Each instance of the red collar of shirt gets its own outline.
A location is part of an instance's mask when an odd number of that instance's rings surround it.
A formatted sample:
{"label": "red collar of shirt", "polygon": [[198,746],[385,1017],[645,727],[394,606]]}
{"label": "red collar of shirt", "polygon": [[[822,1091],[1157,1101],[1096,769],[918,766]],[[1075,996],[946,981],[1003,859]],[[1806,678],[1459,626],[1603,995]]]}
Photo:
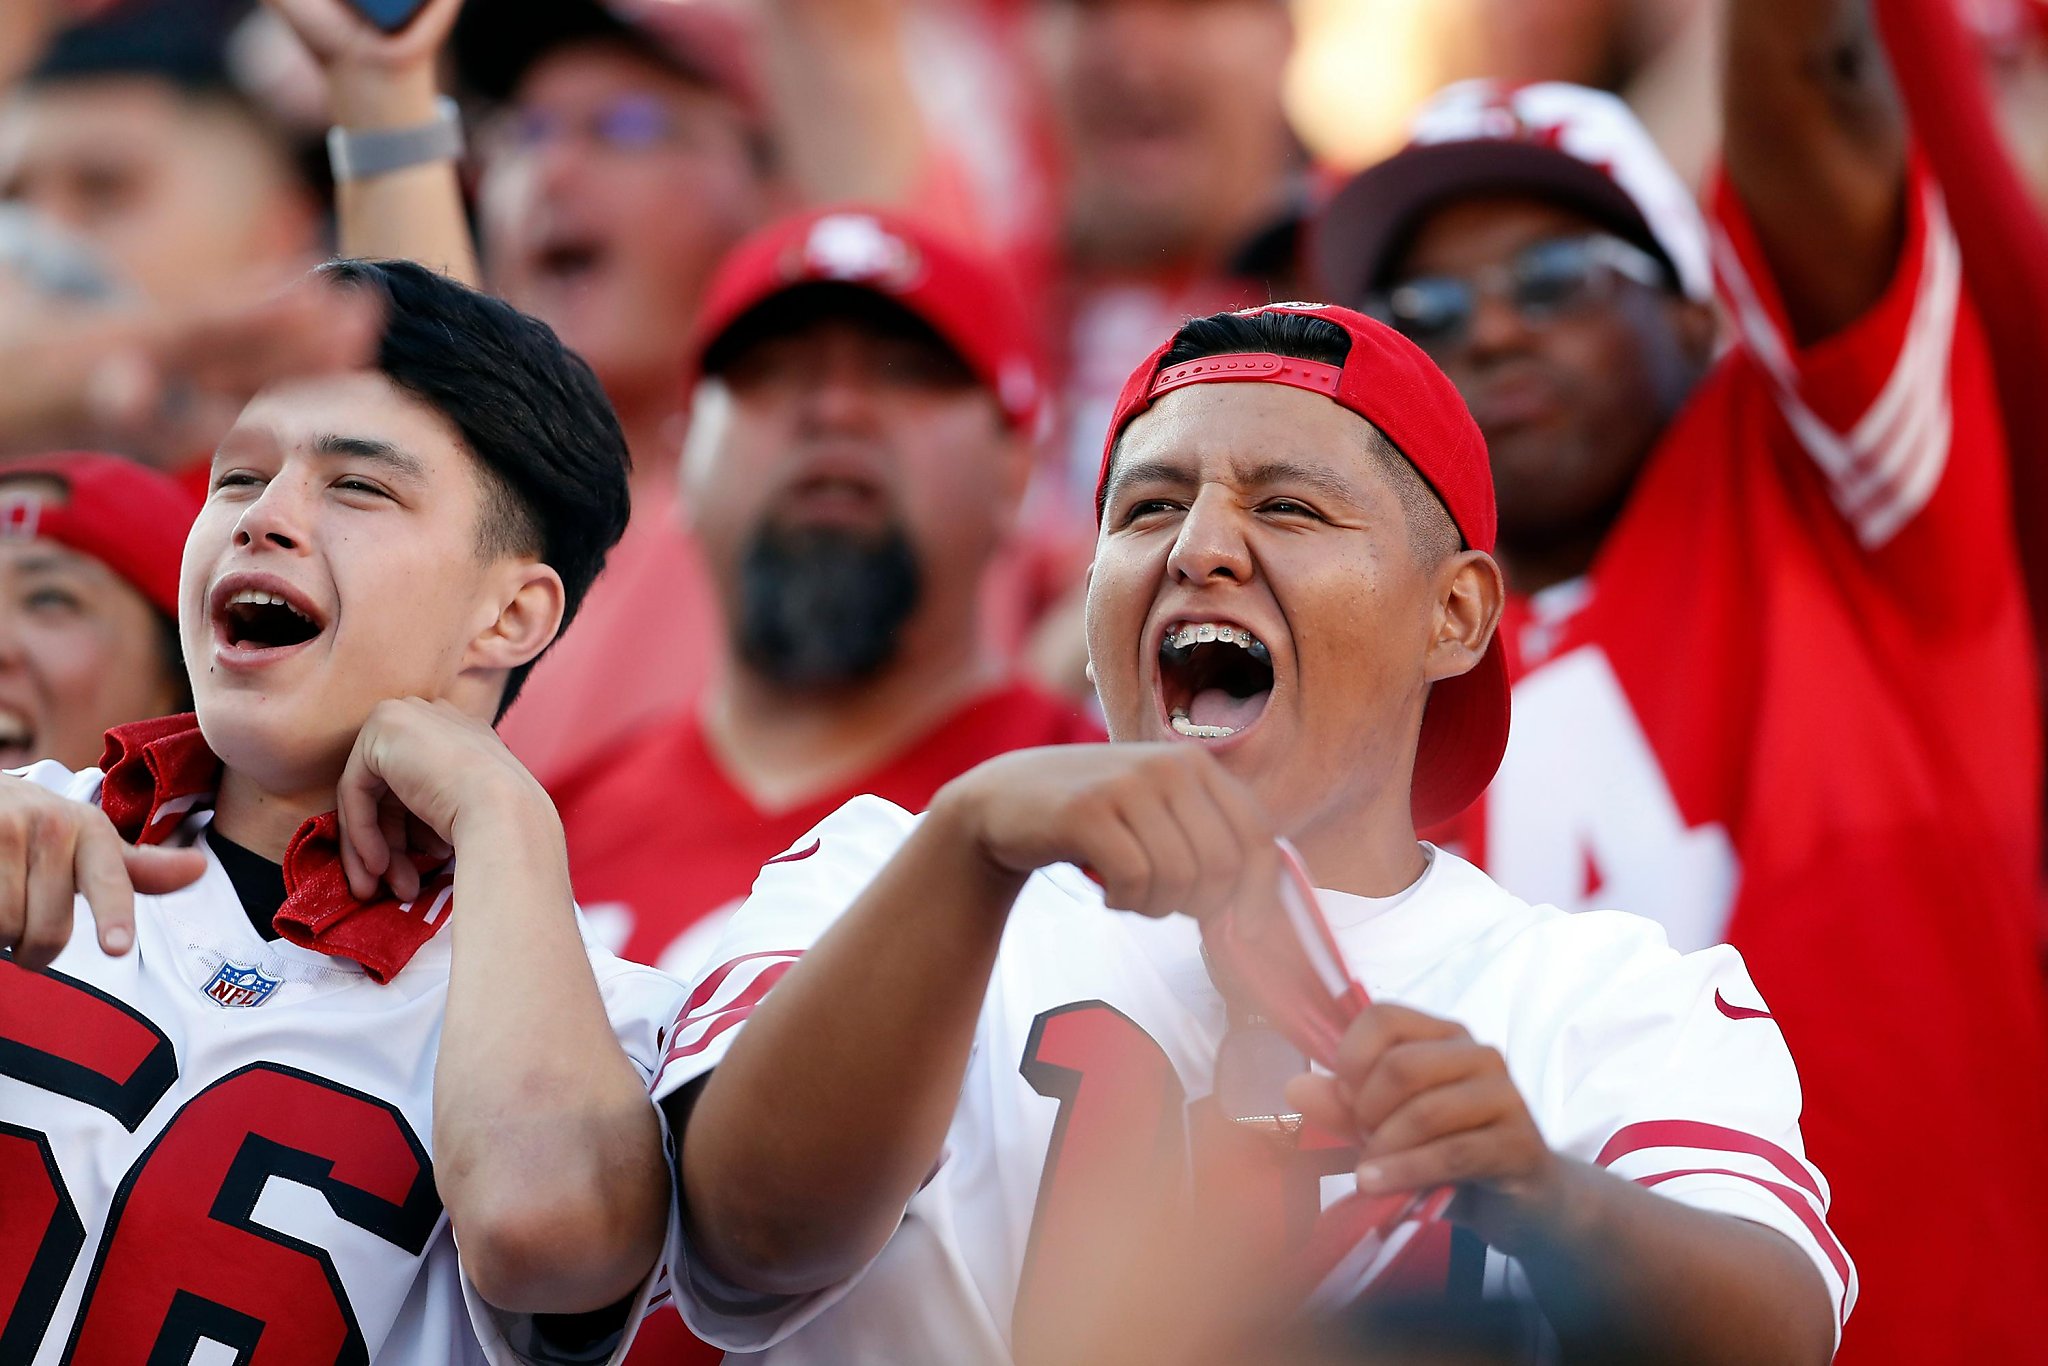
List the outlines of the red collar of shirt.
{"label": "red collar of shirt", "polygon": [[[304,948],[358,962],[375,982],[387,983],[434,934],[447,917],[438,913],[452,884],[453,867],[415,856],[423,887],[413,902],[357,900],[348,886],[341,861],[337,815],[331,811],[308,820],[293,834],[282,864],[287,897],[272,922],[282,937]],[[207,745],[194,716],[190,713],[117,727],[106,734],[100,806],[122,837],[134,844],[157,844],[173,834],[193,810],[212,804],[223,766]]]}

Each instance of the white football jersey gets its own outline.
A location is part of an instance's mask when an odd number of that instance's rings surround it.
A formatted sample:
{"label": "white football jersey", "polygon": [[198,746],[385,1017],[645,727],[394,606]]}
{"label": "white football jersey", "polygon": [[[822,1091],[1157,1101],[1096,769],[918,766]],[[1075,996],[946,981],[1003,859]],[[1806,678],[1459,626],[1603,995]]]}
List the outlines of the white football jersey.
{"label": "white football jersey", "polygon": [[[1065,1202],[1104,1188],[1100,1173],[1067,1173],[1068,1162],[1131,1162],[1131,1180],[1150,1180],[1159,1158],[1155,1138],[1123,1142],[1099,1132],[1105,1123],[1131,1128],[1131,1096],[1155,1096],[1175,1113],[1207,1097],[1228,1013],[1203,964],[1195,922],[1108,912],[1097,887],[1070,866],[1035,873],[1014,904],[978,1023],[970,1062],[940,1163],[873,1264],[841,1284],[799,1299],[750,1297],[694,1264],[679,1232],[669,1254],[679,1307],[697,1334],[728,1350],[765,1351],[763,1363],[1007,1361],[1020,1302],[1032,1300],[1033,1267],[1072,1263],[1053,1242],[1099,1225]],[[1854,1298],[1854,1269],[1825,1224],[1829,1188],[1801,1153],[1799,1084],[1784,1042],[1732,948],[1678,955],[1654,922],[1615,912],[1568,913],[1521,903],[1457,856],[1432,848],[1429,871],[1405,893],[1379,901],[1323,891],[1318,899],[1354,973],[1374,997],[1452,1020],[1498,1050],[1552,1149],[1606,1167],[1671,1199],[1766,1224],[1789,1237],[1813,1259],[1834,1298],[1838,1327]],[[916,819],[881,799],[863,797],[841,809],[764,870],[686,1002],[654,1091],[662,1098],[717,1066],[753,1008],[870,880],[907,836]],[[1518,1267],[1459,1229],[1445,1272],[1469,1277],[1471,1293],[1528,1294]],[[1307,1171],[1326,1205],[1356,1187],[1350,1177]],[[1320,1167],[1348,1174],[1353,1156]]]}
{"label": "white football jersey", "polygon": [[[378,986],[354,963],[258,936],[222,866],[202,839],[209,865],[198,883],[170,895],[136,897],[136,946],[121,958],[103,955],[82,897],[71,942],[45,974],[0,963],[0,1363],[105,1366],[151,1363],[388,1363],[392,1366],[545,1360],[520,1315],[499,1316],[477,1297],[464,1276],[431,1168],[432,1088],[449,976],[450,935],[436,934],[388,984]],[[664,974],[615,959],[586,938],[590,961],[563,964],[563,971],[594,971],[620,1044],[649,1081],[660,1055],[660,1031],[675,1017],[682,987]],[[79,801],[97,802],[101,774],[42,762],[19,775]],[[167,844],[192,844],[212,814],[199,810]],[[630,1322],[661,1293],[651,1275]]]}

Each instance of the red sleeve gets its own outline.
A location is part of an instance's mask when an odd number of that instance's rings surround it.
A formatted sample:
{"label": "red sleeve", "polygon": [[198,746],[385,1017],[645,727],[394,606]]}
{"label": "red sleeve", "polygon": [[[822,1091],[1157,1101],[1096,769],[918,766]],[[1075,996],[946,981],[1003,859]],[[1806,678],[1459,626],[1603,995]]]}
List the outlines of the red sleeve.
{"label": "red sleeve", "polygon": [[1954,0],[1875,0],[1891,63],[1917,139],[1953,211],[1968,290],[1984,322],[2000,408],[2011,445],[2013,492],[2022,553],[2034,602],[2048,606],[2048,547],[2038,529],[2048,524],[2048,385],[2041,382],[2039,365],[2048,351],[2048,225],[2034,206],[2007,152],[1993,116],[1979,52],[1967,34]]}
{"label": "red sleeve", "polygon": [[1787,458],[1813,467],[1854,543],[1901,589],[1935,607],[1959,592],[1990,591],[1996,579],[2012,579],[2005,445],[1980,326],[1962,284],[1961,255],[1941,191],[1917,154],[1909,164],[1905,196],[1906,226],[1893,278],[1875,305],[1841,332],[1802,349],[1793,341],[1780,296],[1744,206],[1724,176],[1713,192],[1715,265],[1737,345],[1760,372],[1790,436],[1779,444]]}

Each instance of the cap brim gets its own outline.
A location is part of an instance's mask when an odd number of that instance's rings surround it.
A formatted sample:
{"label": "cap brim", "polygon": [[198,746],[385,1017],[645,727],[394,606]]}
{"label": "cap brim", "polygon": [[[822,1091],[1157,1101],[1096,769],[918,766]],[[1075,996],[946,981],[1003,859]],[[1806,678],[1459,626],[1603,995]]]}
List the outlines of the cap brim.
{"label": "cap brim", "polygon": [[1425,214],[1453,200],[1488,194],[1522,194],[1567,205],[1646,248],[1670,265],[1666,252],[1629,196],[1606,173],[1564,152],[1535,143],[1500,139],[1478,139],[1411,146],[1357,175],[1334,196],[1317,220],[1311,244],[1312,258],[1324,297],[1348,307],[1359,307],[1367,292],[1381,281]]}
{"label": "cap brim", "polygon": [[1411,787],[1411,808],[1417,829],[1424,829],[1456,816],[1480,796],[1496,774],[1507,744],[1511,712],[1509,683],[1502,643],[1497,633],[1478,665],[1464,675],[1434,684],[1425,710]]}

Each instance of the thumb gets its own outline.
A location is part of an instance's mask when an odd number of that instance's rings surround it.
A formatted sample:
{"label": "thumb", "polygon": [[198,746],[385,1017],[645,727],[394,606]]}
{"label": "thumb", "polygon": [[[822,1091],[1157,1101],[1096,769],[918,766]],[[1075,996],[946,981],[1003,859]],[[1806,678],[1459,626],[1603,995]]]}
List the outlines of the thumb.
{"label": "thumb", "polygon": [[122,852],[122,859],[134,889],[138,893],[154,895],[167,893],[186,887],[203,875],[206,866],[204,854],[198,848],[166,848],[154,846],[126,846]]}

